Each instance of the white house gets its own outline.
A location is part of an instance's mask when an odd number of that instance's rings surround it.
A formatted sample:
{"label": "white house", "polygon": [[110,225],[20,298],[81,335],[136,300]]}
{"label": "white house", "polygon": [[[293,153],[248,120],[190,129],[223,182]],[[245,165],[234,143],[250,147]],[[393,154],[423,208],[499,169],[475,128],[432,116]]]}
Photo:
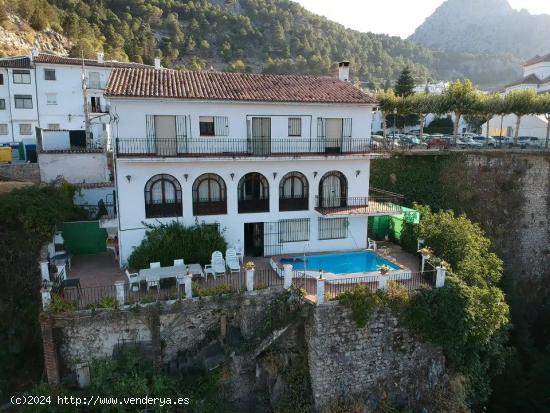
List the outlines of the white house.
{"label": "white house", "polygon": [[109,126],[110,122],[108,110],[103,93],[112,69],[118,67],[151,67],[141,64],[104,60],[104,53],[97,53],[97,59],[83,59],[39,53],[35,50],[28,56],[13,57],[0,59],[0,143],[16,143],[25,138],[36,139],[35,127],[57,130],[86,131],[87,127],[96,145],[108,143],[109,139]]}
{"label": "white house", "polygon": [[[523,78],[504,87],[503,94],[505,95],[515,90],[526,90],[531,89],[540,94],[550,92],[550,54],[543,56],[536,56],[526,62],[523,66]],[[518,136],[527,136],[536,137],[543,141],[546,137],[548,122],[545,116],[537,115],[529,115],[522,118]],[[490,122],[483,125],[483,134],[487,133],[487,127],[489,127],[489,134],[495,136],[515,136],[515,131],[517,123],[517,117],[514,115],[508,115],[503,117],[499,116],[493,117]]]}
{"label": "white house", "polygon": [[175,220],[187,225],[202,222],[218,225],[230,245],[237,244],[243,247],[246,255],[255,256],[365,248],[367,244],[367,216],[388,212],[388,206],[379,199],[369,199],[371,113],[376,100],[347,82],[349,65],[342,62],[338,79],[329,77],[224,73],[211,71],[195,72],[147,69],[114,69],[106,91],[112,113],[116,113],[113,129],[116,139],[115,162],[120,260],[123,265],[145,236],[146,226]]}
{"label": "white house", "polygon": [[6,58],[0,59],[0,143],[9,143],[18,142],[24,139],[35,139],[35,129],[38,125],[38,115],[36,97],[36,84],[35,73],[31,65],[31,61],[30,57],[17,57],[15,58]]}

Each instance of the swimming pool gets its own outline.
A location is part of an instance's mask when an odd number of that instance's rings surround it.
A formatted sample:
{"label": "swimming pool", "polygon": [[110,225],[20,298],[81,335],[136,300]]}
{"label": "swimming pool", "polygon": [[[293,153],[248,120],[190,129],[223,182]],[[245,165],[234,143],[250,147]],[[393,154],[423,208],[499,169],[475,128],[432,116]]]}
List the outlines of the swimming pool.
{"label": "swimming pool", "polygon": [[380,266],[385,265],[389,267],[392,271],[401,269],[397,265],[383,258],[374,252],[370,251],[359,251],[355,252],[348,252],[306,256],[306,261],[304,264],[304,256],[299,256],[288,258],[281,258],[280,264],[291,264],[294,270],[322,270],[329,273],[338,274],[358,273],[367,272],[377,272]]}

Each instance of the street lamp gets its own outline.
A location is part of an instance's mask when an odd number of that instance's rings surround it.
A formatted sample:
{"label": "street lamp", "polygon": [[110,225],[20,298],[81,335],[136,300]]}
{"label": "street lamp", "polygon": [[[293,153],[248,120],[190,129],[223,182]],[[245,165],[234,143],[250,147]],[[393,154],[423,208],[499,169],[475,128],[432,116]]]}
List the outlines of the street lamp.
{"label": "street lamp", "polygon": [[396,130],[396,126],[397,112],[398,114],[397,108],[394,108],[393,111],[393,126],[392,143],[392,148],[394,147]]}

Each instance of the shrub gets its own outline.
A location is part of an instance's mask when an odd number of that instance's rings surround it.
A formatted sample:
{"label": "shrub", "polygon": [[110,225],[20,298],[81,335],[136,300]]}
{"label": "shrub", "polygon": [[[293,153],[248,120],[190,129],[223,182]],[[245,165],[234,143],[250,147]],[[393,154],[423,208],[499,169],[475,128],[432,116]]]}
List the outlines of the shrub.
{"label": "shrub", "polygon": [[214,225],[198,224],[187,228],[177,221],[169,224],[162,224],[158,226],[149,228],[144,239],[140,245],[133,251],[128,260],[130,267],[137,269],[147,268],[151,262],[160,262],[164,266],[173,265],[173,260],[182,258],[188,263],[196,263],[205,264],[210,263],[212,252],[218,250],[223,252],[227,249],[227,244],[223,236]]}
{"label": "shrub", "polygon": [[201,286],[198,282],[193,282],[192,286],[193,296],[197,296],[201,297],[208,296],[218,296],[235,292],[228,286],[223,284],[213,287],[205,287]]}
{"label": "shrub", "polygon": [[59,313],[72,312],[77,309],[77,305],[75,301],[67,299],[58,294],[52,294],[51,301],[48,307],[48,311],[55,313]]}
{"label": "shrub", "polygon": [[344,293],[339,296],[340,303],[350,307],[352,311],[352,317],[359,328],[365,327],[374,311],[381,303],[379,296],[375,293],[371,291],[369,287],[361,284],[359,284],[351,290]]}

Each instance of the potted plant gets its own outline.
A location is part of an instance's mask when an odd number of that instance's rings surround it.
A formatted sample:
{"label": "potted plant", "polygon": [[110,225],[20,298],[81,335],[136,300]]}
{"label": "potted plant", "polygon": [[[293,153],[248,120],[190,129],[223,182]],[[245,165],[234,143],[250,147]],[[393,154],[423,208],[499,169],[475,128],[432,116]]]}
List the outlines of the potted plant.
{"label": "potted plant", "polygon": [[386,265],[383,265],[378,268],[381,275],[387,275],[391,269],[390,267]]}
{"label": "potted plant", "polygon": [[433,254],[433,250],[431,248],[427,247],[424,247],[417,251],[421,254],[421,255],[427,258],[428,258]]}
{"label": "potted plant", "polygon": [[247,271],[254,270],[255,270],[255,263],[252,261],[247,261],[244,266]]}

